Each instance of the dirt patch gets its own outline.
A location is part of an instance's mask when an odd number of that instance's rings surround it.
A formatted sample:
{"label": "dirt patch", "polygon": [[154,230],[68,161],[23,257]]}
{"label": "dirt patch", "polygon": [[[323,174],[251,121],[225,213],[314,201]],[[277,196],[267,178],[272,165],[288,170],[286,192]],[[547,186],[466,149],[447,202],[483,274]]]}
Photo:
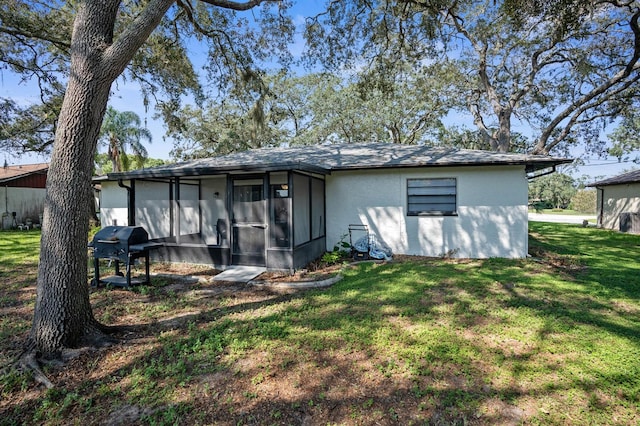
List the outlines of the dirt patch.
{"label": "dirt patch", "polygon": [[281,283],[310,282],[327,280],[337,275],[338,273],[349,265],[348,263],[330,265],[320,262],[313,262],[305,268],[291,272],[292,271],[268,271],[256,277],[254,281],[264,282]]}

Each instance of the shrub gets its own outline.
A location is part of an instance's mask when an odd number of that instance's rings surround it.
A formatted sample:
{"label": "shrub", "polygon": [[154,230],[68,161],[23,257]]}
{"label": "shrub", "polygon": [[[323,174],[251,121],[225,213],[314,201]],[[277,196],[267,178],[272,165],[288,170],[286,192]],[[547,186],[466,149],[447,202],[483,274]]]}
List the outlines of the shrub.
{"label": "shrub", "polygon": [[338,263],[343,257],[343,253],[339,251],[333,251],[331,252],[325,252],[321,258],[321,261],[327,264],[328,265],[332,265]]}

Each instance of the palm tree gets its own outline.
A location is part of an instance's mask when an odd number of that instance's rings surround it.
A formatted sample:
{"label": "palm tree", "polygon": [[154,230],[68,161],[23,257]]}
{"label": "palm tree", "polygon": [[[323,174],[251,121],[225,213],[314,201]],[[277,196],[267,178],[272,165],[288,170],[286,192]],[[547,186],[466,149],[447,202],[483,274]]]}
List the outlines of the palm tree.
{"label": "palm tree", "polygon": [[151,134],[148,129],[141,127],[141,121],[139,117],[136,113],[130,111],[120,112],[111,107],[107,107],[100,134],[100,142],[107,145],[107,154],[112,163],[114,172],[125,171],[129,170],[132,162],[126,152],[129,147],[133,154],[133,160],[137,167],[141,167],[148,156],[147,151],[140,139],[147,140],[150,144],[152,140]]}

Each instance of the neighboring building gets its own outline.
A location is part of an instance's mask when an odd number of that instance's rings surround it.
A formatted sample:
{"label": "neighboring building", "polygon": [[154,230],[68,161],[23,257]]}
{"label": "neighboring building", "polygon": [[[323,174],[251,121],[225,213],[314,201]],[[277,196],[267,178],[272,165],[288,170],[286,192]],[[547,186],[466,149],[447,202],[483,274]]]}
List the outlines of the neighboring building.
{"label": "neighboring building", "polygon": [[45,163],[37,164],[6,166],[0,168],[0,206],[2,206],[2,228],[7,229],[29,221],[39,223],[44,207],[44,202],[46,195],[46,179],[49,165]]}
{"label": "neighboring building", "polygon": [[597,220],[598,226],[609,229],[640,233],[640,189],[640,170],[636,170],[593,183],[588,186],[597,188]]}
{"label": "neighboring building", "polygon": [[164,260],[214,264],[220,267],[232,264],[260,265],[280,269],[297,269],[331,249],[343,238],[352,224],[364,225],[397,254],[432,256],[452,255],[463,258],[524,258],[528,252],[527,173],[555,166],[572,160],[540,156],[388,144],[329,145],[260,149],[223,156],[128,172],[113,173],[101,179],[101,225],[141,225],[147,229],[151,239],[165,244],[156,254]]}

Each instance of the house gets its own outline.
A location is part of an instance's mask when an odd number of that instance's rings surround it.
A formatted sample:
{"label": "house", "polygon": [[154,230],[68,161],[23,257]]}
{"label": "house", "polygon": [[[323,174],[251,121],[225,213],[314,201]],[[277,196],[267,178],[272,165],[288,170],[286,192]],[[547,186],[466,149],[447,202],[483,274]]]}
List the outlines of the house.
{"label": "house", "polygon": [[599,227],[624,231],[631,231],[635,233],[640,233],[640,170],[636,170],[593,183],[588,186],[597,188],[597,222]]}
{"label": "house", "polygon": [[275,269],[298,269],[347,238],[350,224],[366,225],[369,231],[398,254],[433,256],[452,255],[464,258],[525,258],[528,249],[527,174],[571,161],[551,157],[380,143],[307,146],[259,149],[222,156],[127,172],[112,173],[102,179],[101,225],[140,225],[146,228],[151,240],[164,243],[163,248],[155,253],[162,260],[212,264],[221,267],[234,264],[259,265]]}
{"label": "house", "polygon": [[4,230],[26,222],[40,223],[40,217],[43,211],[46,194],[46,179],[49,165],[45,163],[21,165],[10,166],[6,165],[0,169],[0,204],[4,208],[2,212],[2,226]]}

